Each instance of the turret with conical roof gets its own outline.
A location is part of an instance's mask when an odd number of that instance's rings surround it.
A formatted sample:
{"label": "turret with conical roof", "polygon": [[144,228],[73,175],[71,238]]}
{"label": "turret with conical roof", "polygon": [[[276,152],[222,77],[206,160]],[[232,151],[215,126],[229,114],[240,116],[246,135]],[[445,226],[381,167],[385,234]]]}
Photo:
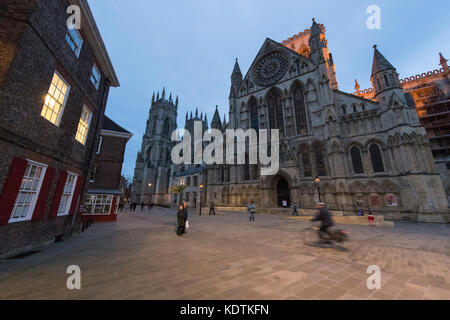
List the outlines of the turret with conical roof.
{"label": "turret with conical roof", "polygon": [[212,129],[216,129],[222,131],[223,131],[223,128],[222,121],[221,121],[218,109],[218,106],[216,106],[216,109],[211,123],[211,127]]}
{"label": "turret with conical roof", "polygon": [[371,79],[373,86],[375,90],[375,99],[379,102],[386,107],[390,107],[393,102],[393,98],[401,100],[396,103],[406,105],[406,100],[398,78],[398,75],[395,68],[393,66],[379,51],[376,45],[374,45],[374,53],[372,71]]}
{"label": "turret with conical roof", "polygon": [[231,78],[231,83],[233,87],[237,87],[237,88],[241,85],[243,80],[243,77],[238,61],[237,57],[236,60],[235,64]]}

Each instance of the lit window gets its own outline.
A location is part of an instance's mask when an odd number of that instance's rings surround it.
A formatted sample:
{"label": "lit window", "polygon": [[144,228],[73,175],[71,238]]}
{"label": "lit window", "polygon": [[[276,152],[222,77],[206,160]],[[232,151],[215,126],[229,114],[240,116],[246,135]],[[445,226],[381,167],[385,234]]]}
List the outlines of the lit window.
{"label": "lit window", "polygon": [[76,140],[82,144],[84,145],[86,142],[86,140],[88,133],[90,123],[92,114],[88,107],[84,106],[78,126],[76,136]]}
{"label": "lit window", "polygon": [[70,88],[66,81],[56,72],[55,72],[47,95],[45,101],[42,111],[40,115],[55,125],[59,126],[64,107],[67,100],[68,93]]}
{"label": "lit window", "polygon": [[33,162],[29,162],[26,169],[16,200],[9,222],[18,222],[30,220],[32,216],[45,174],[47,166]]}
{"label": "lit window", "polygon": [[96,194],[94,195],[88,195],[85,208],[86,208],[88,216],[89,215],[105,215],[105,214],[109,215],[112,203],[113,197],[112,195]]}
{"label": "lit window", "polygon": [[97,64],[94,64],[91,72],[91,76],[90,77],[91,81],[97,90],[98,90],[100,81],[100,73],[96,65]]}
{"label": "lit window", "polygon": [[66,35],[66,40],[70,47],[77,57],[79,57],[81,50],[83,40],[79,32],[76,28],[71,26],[72,27],[69,27],[67,32]]}
{"label": "lit window", "polygon": [[58,216],[65,216],[69,214],[70,204],[71,206],[74,191],[77,179],[78,176],[74,174],[70,173],[68,173],[66,181],[61,199],[60,204],[58,211]]}

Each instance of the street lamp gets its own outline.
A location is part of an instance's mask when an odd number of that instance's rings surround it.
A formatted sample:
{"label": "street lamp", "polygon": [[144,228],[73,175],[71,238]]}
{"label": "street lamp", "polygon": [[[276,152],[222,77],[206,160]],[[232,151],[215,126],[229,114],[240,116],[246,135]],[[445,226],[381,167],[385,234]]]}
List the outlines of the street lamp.
{"label": "street lamp", "polygon": [[202,191],[204,187],[204,185],[202,184],[200,184],[200,191],[199,198],[200,196],[199,202],[200,200],[200,207],[199,214],[201,217],[202,213]]}
{"label": "street lamp", "polygon": [[149,183],[148,186],[150,189],[149,194],[150,192],[150,204],[152,201],[152,183]]}
{"label": "street lamp", "polygon": [[319,199],[319,203],[322,203],[321,199],[320,190],[320,181],[321,181],[319,177],[317,176],[314,180],[315,183],[317,187],[318,195]]}

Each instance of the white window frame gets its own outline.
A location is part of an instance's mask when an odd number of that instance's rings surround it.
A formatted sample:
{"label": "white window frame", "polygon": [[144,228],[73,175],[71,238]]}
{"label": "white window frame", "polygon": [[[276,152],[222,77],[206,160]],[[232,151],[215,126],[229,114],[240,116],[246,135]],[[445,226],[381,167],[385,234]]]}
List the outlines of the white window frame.
{"label": "white window frame", "polygon": [[[65,38],[71,50],[76,56],[78,59],[80,54],[84,41],[83,38],[80,33],[75,27],[73,28],[71,28],[69,27],[66,33]],[[81,41],[78,47],[75,42],[70,32],[71,31],[75,32]],[[76,49],[72,48],[71,43],[70,45],[69,41],[72,41],[77,48]],[[70,40],[68,38],[69,36]]]}
{"label": "white window frame", "polygon": [[99,142],[96,154],[100,154],[101,152],[102,143],[103,139],[103,136],[100,136],[99,138]]}
{"label": "white window frame", "polygon": [[[82,113],[78,124],[77,129],[75,136],[75,140],[82,144],[83,145],[87,144],[86,143],[89,132],[92,116],[92,112],[89,107],[88,107],[85,105],[83,105]],[[80,132],[79,130],[81,125],[82,126],[84,127],[84,124],[80,121],[82,121],[83,114],[85,111],[89,112],[88,122],[87,123],[85,135],[83,137],[83,141],[78,140],[78,135]]]}
{"label": "white window frame", "polygon": [[[41,111],[41,118],[42,117],[51,123],[59,127],[61,122],[62,116],[64,112],[65,108],[71,88],[68,82],[64,79],[59,72],[55,70],[55,71],[51,80],[49,88],[45,99],[47,100],[47,96],[50,96],[54,100],[54,96],[50,95],[50,91],[52,87],[53,83],[53,79],[56,74],[60,80],[67,86],[67,89],[65,94],[63,103],[61,105],[61,109],[57,119],[55,123],[45,117],[42,113],[44,110],[44,108],[48,108],[47,103],[45,101]],[[56,88],[55,90],[60,90]]]}
{"label": "white window frame", "polygon": [[[111,214],[111,210],[113,203],[114,195],[104,194],[88,194],[85,206],[86,210],[90,205],[91,207],[90,212],[85,213],[85,215],[99,216],[104,215],[109,215]],[[109,209],[108,213],[94,213],[95,211],[96,205],[103,206],[103,212],[105,207],[109,205]],[[99,196],[106,196],[106,201],[104,202],[98,201]],[[96,199],[93,201],[91,200]]]}
{"label": "white window frame", "polygon": [[[16,197],[15,203],[12,211],[10,215],[9,223],[15,223],[19,222],[30,221],[32,218],[39,195],[41,190],[42,184],[45,178],[46,172],[48,166],[47,165],[30,160],[27,159],[28,163],[23,177],[19,191]],[[25,190],[21,190],[24,183],[25,175],[28,171],[28,165],[33,165],[42,168],[41,173],[40,179],[37,186],[35,192],[26,192]],[[13,216],[18,206],[19,195],[22,193],[33,194],[31,199],[29,203],[29,209],[25,217],[14,218]]]}
{"label": "white window frame", "polygon": [[[100,79],[101,81],[101,76],[100,71],[96,64],[94,63],[91,71],[90,78],[91,82],[97,90],[99,89]],[[93,71],[95,70],[97,72],[98,78],[99,79],[96,79]]]}
{"label": "white window frame", "polygon": [[[65,182],[60,204],[58,210],[57,216],[59,217],[61,216],[65,216],[69,215],[69,213],[74,194],[75,189],[78,179],[79,176],[77,174],[67,171],[67,173],[66,182]],[[66,187],[70,177],[73,177],[73,183],[71,187],[70,192],[66,192]],[[67,201],[65,205],[65,210],[61,212],[63,197],[67,196]]]}

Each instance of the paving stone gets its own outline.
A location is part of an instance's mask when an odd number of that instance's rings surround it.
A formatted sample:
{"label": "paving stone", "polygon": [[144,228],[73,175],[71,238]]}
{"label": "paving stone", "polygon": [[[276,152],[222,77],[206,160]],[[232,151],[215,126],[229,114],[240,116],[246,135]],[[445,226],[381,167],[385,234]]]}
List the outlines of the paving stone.
{"label": "paving stone", "polygon": [[[228,213],[224,216],[209,218],[192,215],[191,220],[193,227],[185,237],[180,238],[175,235],[175,212],[168,210],[150,214],[128,213],[119,215],[118,223],[111,224],[95,224],[86,232],[65,242],[52,245],[39,254],[18,260],[0,261],[0,299],[195,299],[237,299],[241,300],[276,299],[383,299],[448,299],[450,288],[450,230],[449,226],[404,223],[397,223],[395,228],[370,228],[362,226],[347,226],[352,233],[351,241],[345,244],[349,250],[345,252],[308,246],[299,241],[300,230],[309,224],[285,219],[276,215],[259,215],[257,224],[243,223],[243,217],[235,213]],[[80,265],[82,274],[82,290],[69,291],[66,286],[66,267],[73,264]],[[380,266],[382,273],[382,289],[374,291],[366,289],[367,267],[374,264]]]}

